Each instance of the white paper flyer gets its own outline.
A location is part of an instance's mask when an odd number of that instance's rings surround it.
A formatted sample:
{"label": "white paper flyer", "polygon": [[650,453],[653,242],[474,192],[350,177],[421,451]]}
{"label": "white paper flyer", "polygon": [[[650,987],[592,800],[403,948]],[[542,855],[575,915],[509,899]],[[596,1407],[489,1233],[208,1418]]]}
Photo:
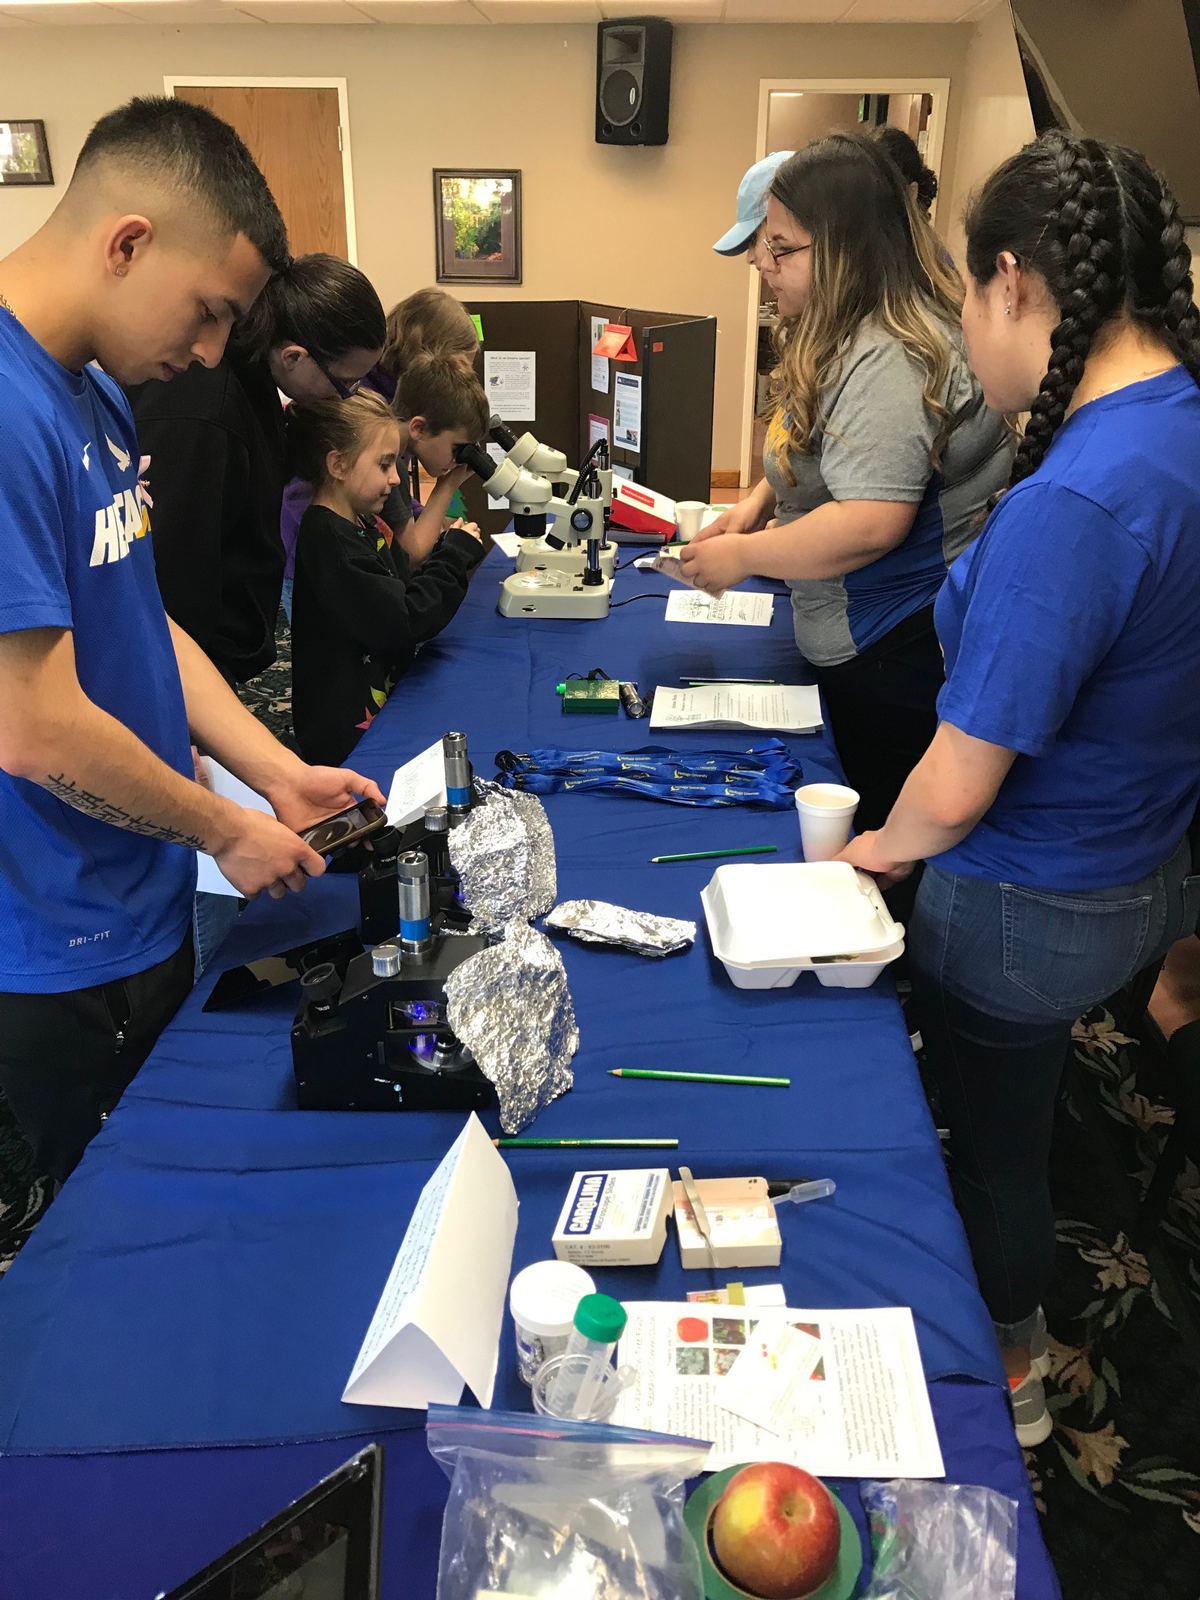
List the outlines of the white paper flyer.
{"label": "white paper flyer", "polygon": [[672,686],[656,686],[650,724],[650,730],[686,727],[727,729],[774,730],[797,733],[811,732],[823,726],[819,691],[815,685],[761,685],[715,684],[691,688]]}
{"label": "white paper flyer", "polygon": [[[613,1423],[713,1441],[707,1471],[759,1460],[789,1461],[819,1476],[940,1478],[945,1473],[909,1308],[832,1311],[721,1306],[632,1301],[626,1305],[629,1320],[618,1353],[618,1365],[632,1365],[638,1376],[618,1401]],[[722,1403],[722,1387],[733,1377],[729,1400],[758,1418],[755,1422]],[[748,1359],[751,1369],[739,1375],[739,1363]]]}
{"label": "white paper flyer", "polygon": [[718,598],[695,589],[675,589],[669,594],[664,619],[671,622],[752,626],[769,626],[772,620],[774,596],[769,593],[728,590]]}

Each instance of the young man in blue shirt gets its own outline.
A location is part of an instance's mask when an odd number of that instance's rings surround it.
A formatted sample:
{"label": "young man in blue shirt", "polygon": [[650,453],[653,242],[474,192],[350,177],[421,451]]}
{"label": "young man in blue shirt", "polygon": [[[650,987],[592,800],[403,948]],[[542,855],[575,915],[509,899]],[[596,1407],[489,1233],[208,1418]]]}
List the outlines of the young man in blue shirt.
{"label": "young man in blue shirt", "polygon": [[[293,831],[380,790],[351,771],[306,766],[274,740],[243,707],[193,641],[164,615],[148,533],[153,510],[138,483],[139,453],[132,417],[119,387],[219,361],[233,322],[288,259],[286,230],[264,179],[233,130],[205,110],[171,99],[142,99],[102,118],[86,140],[68,191],[43,228],[0,263],[0,549],[0,1083],[44,1170],[60,1181],[67,1176],[191,986],[195,851],[208,850],[242,894],[297,892],[324,864]],[[194,781],[192,740],[269,799],[278,819],[233,805]]]}

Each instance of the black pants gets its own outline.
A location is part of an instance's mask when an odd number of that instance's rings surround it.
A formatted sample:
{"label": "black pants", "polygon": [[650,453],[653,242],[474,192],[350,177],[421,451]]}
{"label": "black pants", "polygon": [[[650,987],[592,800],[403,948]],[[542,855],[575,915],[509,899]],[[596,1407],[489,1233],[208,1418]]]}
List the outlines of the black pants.
{"label": "black pants", "polygon": [[857,831],[875,830],[883,824],[910,772],[928,748],[937,727],[936,699],[944,681],[944,662],[933,624],[933,607],[928,607],[906,619],[863,653],[840,666],[815,668],[827,713],[831,732],[847,781],[861,796],[854,824]]}
{"label": "black pants", "polygon": [[0,993],[0,1084],[43,1172],[61,1182],[68,1176],[192,987],[193,945],[191,928],[176,954],[132,977],[67,993],[36,994]]}
{"label": "black pants", "polygon": [[[868,650],[842,665],[815,668],[833,739],[848,784],[861,795],[853,826],[857,832],[877,829],[883,825],[905,782],[929,746],[937,727],[936,700],[944,681],[944,661],[933,623],[932,605],[905,619]],[[886,894],[892,914],[906,925],[910,919],[920,876],[920,870]]]}

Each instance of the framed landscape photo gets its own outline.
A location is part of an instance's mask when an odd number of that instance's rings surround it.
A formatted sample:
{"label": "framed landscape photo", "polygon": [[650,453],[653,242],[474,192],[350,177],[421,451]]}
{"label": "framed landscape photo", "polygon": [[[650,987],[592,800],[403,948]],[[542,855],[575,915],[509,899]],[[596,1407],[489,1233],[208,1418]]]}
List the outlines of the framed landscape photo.
{"label": "framed landscape photo", "polygon": [[54,182],[43,120],[0,120],[0,185],[50,185]]}
{"label": "framed landscape photo", "polygon": [[435,169],[433,174],[436,239],[436,278],[439,283],[484,282],[518,284],[522,282],[521,228],[521,172],[513,170],[481,170]]}

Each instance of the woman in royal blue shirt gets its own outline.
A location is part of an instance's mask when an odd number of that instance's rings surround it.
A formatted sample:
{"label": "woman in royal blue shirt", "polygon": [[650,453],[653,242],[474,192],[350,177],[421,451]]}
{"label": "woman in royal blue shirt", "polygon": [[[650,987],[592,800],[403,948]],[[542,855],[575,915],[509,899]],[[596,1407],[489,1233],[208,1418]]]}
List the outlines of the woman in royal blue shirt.
{"label": "woman in royal blue shirt", "polygon": [[1031,413],[1009,485],[976,544],[951,568],[934,613],[947,664],[937,734],[880,831],[856,838],[844,857],[892,882],[928,859],[909,936],[915,997],[953,1140],[959,1205],[1009,1374],[1019,1440],[1029,1446],[1051,1432],[1041,1381],[1046,1331],[1039,1304],[1053,1270],[1055,1236],[1047,1173],[1054,1106],[1073,1021],[1089,1006],[1113,993],[1195,923],[1200,894],[1186,835],[1200,796],[1200,320],[1193,299],[1190,257],[1174,196],[1137,153],[1051,133],[1009,160],[986,184],[968,214],[968,287],[963,322],[970,362],[995,410]]}

